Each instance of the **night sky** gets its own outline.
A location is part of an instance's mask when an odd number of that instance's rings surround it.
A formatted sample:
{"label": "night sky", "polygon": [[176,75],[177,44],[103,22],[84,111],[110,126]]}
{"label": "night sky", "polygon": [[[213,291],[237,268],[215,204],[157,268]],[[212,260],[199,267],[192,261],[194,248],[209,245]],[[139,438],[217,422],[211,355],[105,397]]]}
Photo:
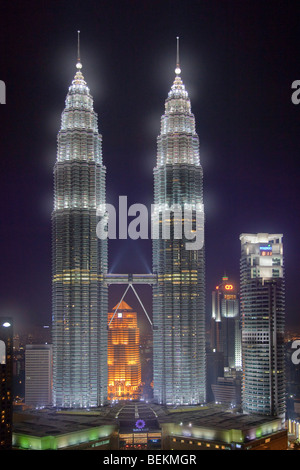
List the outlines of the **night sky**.
{"label": "night sky", "polygon": [[[156,163],[156,138],[160,131],[160,118],[164,111],[164,103],[175,76],[176,36],[180,37],[181,76],[190,96],[200,142],[200,155],[204,173],[204,198],[206,217],[206,264],[207,312],[210,313],[210,293],[225,272],[234,281],[239,281],[240,233],[283,233],[285,249],[287,326],[299,326],[300,289],[298,285],[300,260],[299,253],[299,205],[300,107],[291,103],[292,81],[300,79],[300,2],[284,1],[168,0],[36,1],[2,1],[0,5],[0,79],[6,82],[6,105],[0,105],[1,225],[0,315],[12,315],[17,325],[51,322],[51,215],[53,199],[53,168],[56,158],[56,139],[66,95],[76,70],[77,46],[77,30],[81,30],[81,49],[82,71],[91,91],[99,121],[99,131],[103,136],[103,157],[107,170],[107,201],[117,205],[119,195],[128,195],[128,204],[143,203],[149,207],[153,200],[153,168]],[[151,272],[151,241],[110,241],[109,262],[111,273]],[[123,288],[110,291],[110,308],[119,302]],[[146,305],[151,312],[151,288],[146,288],[142,294]],[[137,308],[137,301],[129,295],[126,302]]]}

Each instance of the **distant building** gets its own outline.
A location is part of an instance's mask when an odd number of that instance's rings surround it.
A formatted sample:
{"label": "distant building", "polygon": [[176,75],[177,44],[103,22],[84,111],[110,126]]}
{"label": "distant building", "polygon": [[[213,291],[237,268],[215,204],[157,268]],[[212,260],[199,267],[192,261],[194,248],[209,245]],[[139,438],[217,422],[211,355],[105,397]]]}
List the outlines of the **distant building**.
{"label": "distant building", "polygon": [[143,396],[146,400],[153,398],[153,343],[152,330],[151,333],[143,334],[140,339],[140,349],[141,365],[141,369],[143,388]]}
{"label": "distant building", "polygon": [[12,392],[13,370],[13,326],[11,318],[4,317],[0,317],[0,450],[6,450],[11,449],[12,443]]}
{"label": "distant building", "polygon": [[207,397],[207,402],[214,402],[215,400],[214,394],[212,389],[212,385],[217,383],[219,377],[224,377],[224,356],[223,352],[218,352],[215,350],[206,350],[206,383],[207,389],[206,393]]}
{"label": "distant building", "polygon": [[275,234],[260,233],[256,234],[241,234],[240,291],[242,330],[242,348],[243,360],[242,407],[245,412],[265,415],[285,417],[285,359],[284,336],[285,308],[285,287],[282,234]]}
{"label": "distant building", "polygon": [[39,345],[26,345],[25,354],[25,401],[26,405],[38,407],[49,406],[52,402],[52,345],[44,344]]}
{"label": "distant building", "polygon": [[108,400],[134,399],[139,398],[141,391],[141,371],[140,348],[140,336],[137,321],[137,314],[126,302],[122,301],[120,305],[116,305],[111,313],[108,314],[108,322],[109,326],[108,331]]}
{"label": "distant building", "polygon": [[227,404],[227,405],[236,406],[241,403],[241,383],[239,378],[227,377],[218,377],[217,382],[218,383],[212,384],[212,390],[214,395],[214,399],[216,403]]}
{"label": "distant building", "polygon": [[295,420],[289,419],[287,422],[287,426],[289,434],[291,434],[295,437],[294,438],[299,440],[300,442],[300,420]]}
{"label": "distant building", "polygon": [[230,368],[241,368],[242,364],[241,357],[241,334],[239,308],[239,297],[235,283],[230,282],[228,276],[223,276],[222,281],[212,293],[212,308],[211,331],[211,344],[212,350],[219,352],[223,352],[224,356],[224,367]]}

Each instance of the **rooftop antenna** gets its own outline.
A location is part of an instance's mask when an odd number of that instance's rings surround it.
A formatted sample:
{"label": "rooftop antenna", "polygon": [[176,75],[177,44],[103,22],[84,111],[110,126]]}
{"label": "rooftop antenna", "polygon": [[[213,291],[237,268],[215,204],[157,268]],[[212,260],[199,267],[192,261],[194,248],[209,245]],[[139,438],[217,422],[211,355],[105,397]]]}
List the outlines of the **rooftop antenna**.
{"label": "rooftop antenna", "polygon": [[179,75],[181,72],[180,66],[179,51],[179,37],[176,38],[177,42],[177,46],[176,63],[176,67],[175,71],[176,75]]}
{"label": "rooftop antenna", "polygon": [[80,32],[78,29],[77,34],[78,34],[77,47],[77,63],[76,65],[77,69],[81,69],[82,67],[81,61],[80,58]]}

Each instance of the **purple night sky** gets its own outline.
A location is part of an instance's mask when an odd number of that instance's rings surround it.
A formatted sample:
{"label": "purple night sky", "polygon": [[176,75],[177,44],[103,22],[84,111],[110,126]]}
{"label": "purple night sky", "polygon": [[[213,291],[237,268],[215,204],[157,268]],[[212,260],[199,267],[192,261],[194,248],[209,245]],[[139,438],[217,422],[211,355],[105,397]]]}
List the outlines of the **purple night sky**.
{"label": "purple night sky", "polygon": [[[291,83],[300,78],[300,3],[276,1],[178,0],[53,2],[29,0],[25,2],[0,2],[0,79],[6,83],[6,105],[0,105],[1,207],[1,226],[0,315],[13,315],[17,324],[35,323],[49,324],[51,320],[51,220],[53,185],[53,168],[56,157],[56,137],[67,91],[76,70],[77,29],[81,30],[81,56],[84,76],[90,88],[99,121],[99,130],[103,137],[103,157],[107,170],[107,201],[116,205],[119,195],[127,195],[129,204],[139,202],[150,206],[153,201],[153,168],[156,163],[156,142],[165,100],[174,78],[176,51],[176,36],[180,36],[181,75],[190,97],[200,142],[200,155],[204,173],[204,197],[206,217],[206,262],[207,312],[210,313],[210,293],[225,272],[232,280],[239,281],[240,232],[284,233],[286,277],[286,325],[299,327],[300,290],[298,286],[299,265],[300,145],[300,106],[293,105]],[[111,272],[151,272],[151,241],[129,241],[111,241],[109,248],[109,263]],[[110,308],[116,304],[123,289],[110,294]],[[151,311],[151,290],[147,288],[143,298]],[[129,297],[127,302],[137,308],[136,300]]]}

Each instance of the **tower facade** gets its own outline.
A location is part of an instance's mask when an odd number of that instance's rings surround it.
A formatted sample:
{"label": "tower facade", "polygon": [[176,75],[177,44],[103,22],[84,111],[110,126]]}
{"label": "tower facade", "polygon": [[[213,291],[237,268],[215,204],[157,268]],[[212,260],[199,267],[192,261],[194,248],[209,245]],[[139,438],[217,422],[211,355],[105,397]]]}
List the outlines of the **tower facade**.
{"label": "tower facade", "polygon": [[212,308],[211,331],[211,345],[212,349],[218,352],[222,352],[224,356],[224,367],[232,369],[233,368],[241,368],[241,333],[240,326],[239,303],[239,297],[235,283],[230,282],[228,276],[223,276],[222,281],[212,293]]}
{"label": "tower facade", "polygon": [[157,283],[153,288],[153,364],[154,398],[156,402],[164,404],[197,404],[205,401],[205,293],[204,246],[189,245],[192,236],[203,230],[203,175],[199,154],[199,140],[195,128],[195,118],[191,111],[190,99],[180,76],[179,57],[177,52],[177,64],[174,81],[165,103],[165,112],[161,118],[161,129],[157,141],[157,163],[154,169],[154,209],[152,214],[153,242],[153,273],[157,275]]}
{"label": "tower facade", "polygon": [[52,404],[52,344],[31,344],[26,345],[25,354],[25,401],[26,405],[35,406],[48,406]]}
{"label": "tower facade", "polygon": [[105,204],[105,180],[106,170],[102,160],[102,137],[98,132],[98,119],[93,107],[93,98],[81,71],[82,65],[78,58],[77,70],[67,95],[61,121],[61,126],[58,136],[57,158],[54,169],[54,207],[52,218],[53,309],[52,320],[53,344],[53,404],[57,407],[76,408],[98,406],[105,402],[107,395],[107,327],[108,295],[102,278],[107,271],[107,241],[99,239],[96,234],[97,216],[97,207],[101,204]]}
{"label": "tower facade", "polygon": [[108,330],[108,400],[125,399],[135,399],[139,398],[141,391],[141,372],[140,349],[140,335],[137,320],[137,314],[126,302],[122,301],[120,305],[116,305],[108,316],[109,329]]}
{"label": "tower facade", "polygon": [[257,234],[241,234],[240,290],[242,332],[242,353],[243,367],[242,404],[244,412],[283,417],[285,412],[285,384],[284,361],[284,332],[285,310],[285,287],[282,234],[273,234],[259,233]]}

